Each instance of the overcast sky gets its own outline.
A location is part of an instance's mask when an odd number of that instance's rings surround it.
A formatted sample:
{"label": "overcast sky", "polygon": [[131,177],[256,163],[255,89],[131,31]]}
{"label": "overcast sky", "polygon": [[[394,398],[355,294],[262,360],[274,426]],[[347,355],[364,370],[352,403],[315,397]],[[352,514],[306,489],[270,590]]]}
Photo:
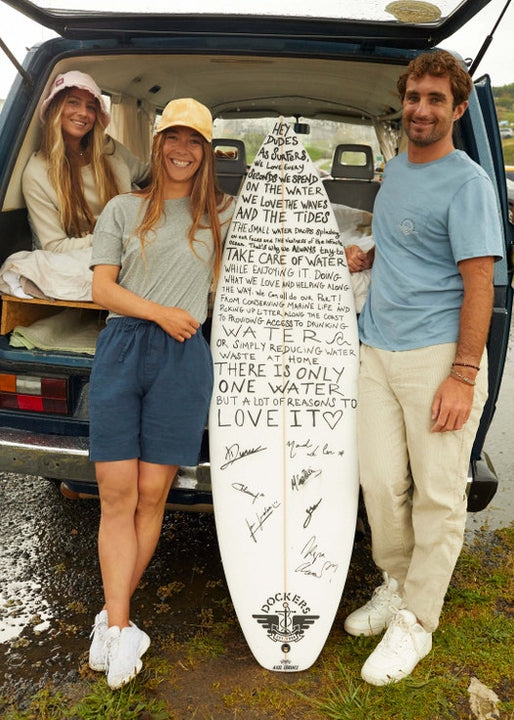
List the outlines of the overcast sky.
{"label": "overcast sky", "polygon": [[[475,74],[475,78],[487,72],[491,77],[493,85],[497,86],[514,83],[514,0],[513,0],[504,16],[499,28],[495,32],[491,44]],[[442,47],[458,51],[464,58],[475,57],[485,39],[491,32],[507,0],[493,0],[461,30],[443,43]],[[26,53],[26,48],[51,36],[49,31],[26,19],[23,15],[0,2],[0,36],[21,63]],[[0,49],[0,97],[4,99],[17,72]],[[192,11],[195,6],[195,0],[191,0],[190,5]],[[280,0],[277,0],[277,12],[279,12]],[[105,7],[110,3],[106,0]],[[197,4],[203,1],[197,0]]]}

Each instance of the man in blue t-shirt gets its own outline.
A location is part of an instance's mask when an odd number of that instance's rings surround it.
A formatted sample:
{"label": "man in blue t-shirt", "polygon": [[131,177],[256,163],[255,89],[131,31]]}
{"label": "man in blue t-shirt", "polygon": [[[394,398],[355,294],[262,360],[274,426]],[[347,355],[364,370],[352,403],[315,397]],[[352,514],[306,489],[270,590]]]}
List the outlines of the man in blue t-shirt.
{"label": "man in blue t-shirt", "polygon": [[485,348],[493,305],[493,264],[502,254],[502,235],[494,190],[488,175],[463,152],[455,149],[452,138],[453,124],[465,113],[473,82],[451,53],[438,51],[418,56],[399,79],[403,127],[408,139],[407,152],[388,161],[374,208],[373,231],[376,246],[370,291],[359,319],[361,350],[358,423],[360,476],[372,537],[373,558],[385,578],[368,603],[346,617],[345,628],[352,635],[373,635],[388,630],[361,670],[363,679],[377,686],[404,679],[430,650],[446,592],[463,542],[466,517],[466,487],[469,458],[487,394],[487,358]]}

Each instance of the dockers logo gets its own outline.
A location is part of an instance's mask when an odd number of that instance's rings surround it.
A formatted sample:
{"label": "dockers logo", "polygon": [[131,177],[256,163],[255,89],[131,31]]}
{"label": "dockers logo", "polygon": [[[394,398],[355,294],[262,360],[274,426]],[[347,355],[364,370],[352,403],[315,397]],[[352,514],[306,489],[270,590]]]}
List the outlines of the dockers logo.
{"label": "dockers logo", "polygon": [[289,652],[289,643],[295,643],[303,639],[305,631],[315,623],[319,616],[311,614],[311,609],[307,605],[306,601],[296,594],[285,592],[270,596],[261,608],[262,614],[253,614],[252,616],[266,631],[268,636],[272,641],[283,643],[283,652]]}

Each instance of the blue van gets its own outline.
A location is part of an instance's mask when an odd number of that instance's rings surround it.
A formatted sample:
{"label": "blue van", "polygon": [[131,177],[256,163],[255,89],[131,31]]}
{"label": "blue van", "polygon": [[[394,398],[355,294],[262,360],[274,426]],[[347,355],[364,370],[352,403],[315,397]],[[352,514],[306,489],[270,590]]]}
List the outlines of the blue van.
{"label": "blue van", "polygon": [[[402,144],[401,105],[396,89],[397,78],[411,58],[445,40],[487,4],[488,0],[447,0],[442,11],[436,4],[411,0],[375,2],[320,0],[314,4],[305,0],[260,1],[257,14],[249,0],[226,0],[207,12],[192,12],[193,2],[152,0],[150,12],[143,13],[137,0],[108,3],[113,10],[105,10],[99,1],[61,3],[67,9],[56,9],[50,0],[6,0],[7,4],[56,32],[58,36],[30,49],[18,73],[0,115],[0,265],[14,253],[32,250],[32,238],[21,186],[23,169],[40,142],[39,108],[57,74],[75,69],[91,74],[111,107],[112,121],[107,131],[144,160],[148,155],[154,124],[168,99],[192,95],[211,109],[215,122],[217,169],[221,186],[236,195],[250,161],[277,117],[283,116],[301,136],[323,178],[332,202],[371,212],[384,163],[398,152]],[[93,354],[59,345],[42,347],[25,342],[26,328],[47,317],[70,309],[100,329],[106,312],[89,302],[61,300],[51,290],[22,299],[3,287],[0,338],[0,471],[36,475],[58,481],[69,496],[96,495],[95,469],[88,459],[88,386]],[[470,460],[468,510],[482,510],[493,497],[498,482],[491,462],[482,449],[495,410],[507,350],[512,304],[512,246],[514,231],[510,221],[502,147],[489,76],[477,77],[467,112],[456,127],[454,143],[483,167],[493,180],[503,225],[505,261],[496,263],[494,310],[489,338],[489,396]],[[171,506],[203,509],[211,505],[207,427],[199,466],[182,469],[168,497]]]}

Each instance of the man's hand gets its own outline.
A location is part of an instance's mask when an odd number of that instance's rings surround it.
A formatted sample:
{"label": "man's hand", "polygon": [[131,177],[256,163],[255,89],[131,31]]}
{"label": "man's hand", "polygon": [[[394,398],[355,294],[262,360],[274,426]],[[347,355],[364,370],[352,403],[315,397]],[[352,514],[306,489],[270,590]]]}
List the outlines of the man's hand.
{"label": "man's hand", "polygon": [[443,432],[457,430],[461,429],[468,419],[472,408],[474,392],[474,387],[463,382],[449,375],[441,384],[436,392],[432,405],[432,419],[434,422],[430,432]]}

